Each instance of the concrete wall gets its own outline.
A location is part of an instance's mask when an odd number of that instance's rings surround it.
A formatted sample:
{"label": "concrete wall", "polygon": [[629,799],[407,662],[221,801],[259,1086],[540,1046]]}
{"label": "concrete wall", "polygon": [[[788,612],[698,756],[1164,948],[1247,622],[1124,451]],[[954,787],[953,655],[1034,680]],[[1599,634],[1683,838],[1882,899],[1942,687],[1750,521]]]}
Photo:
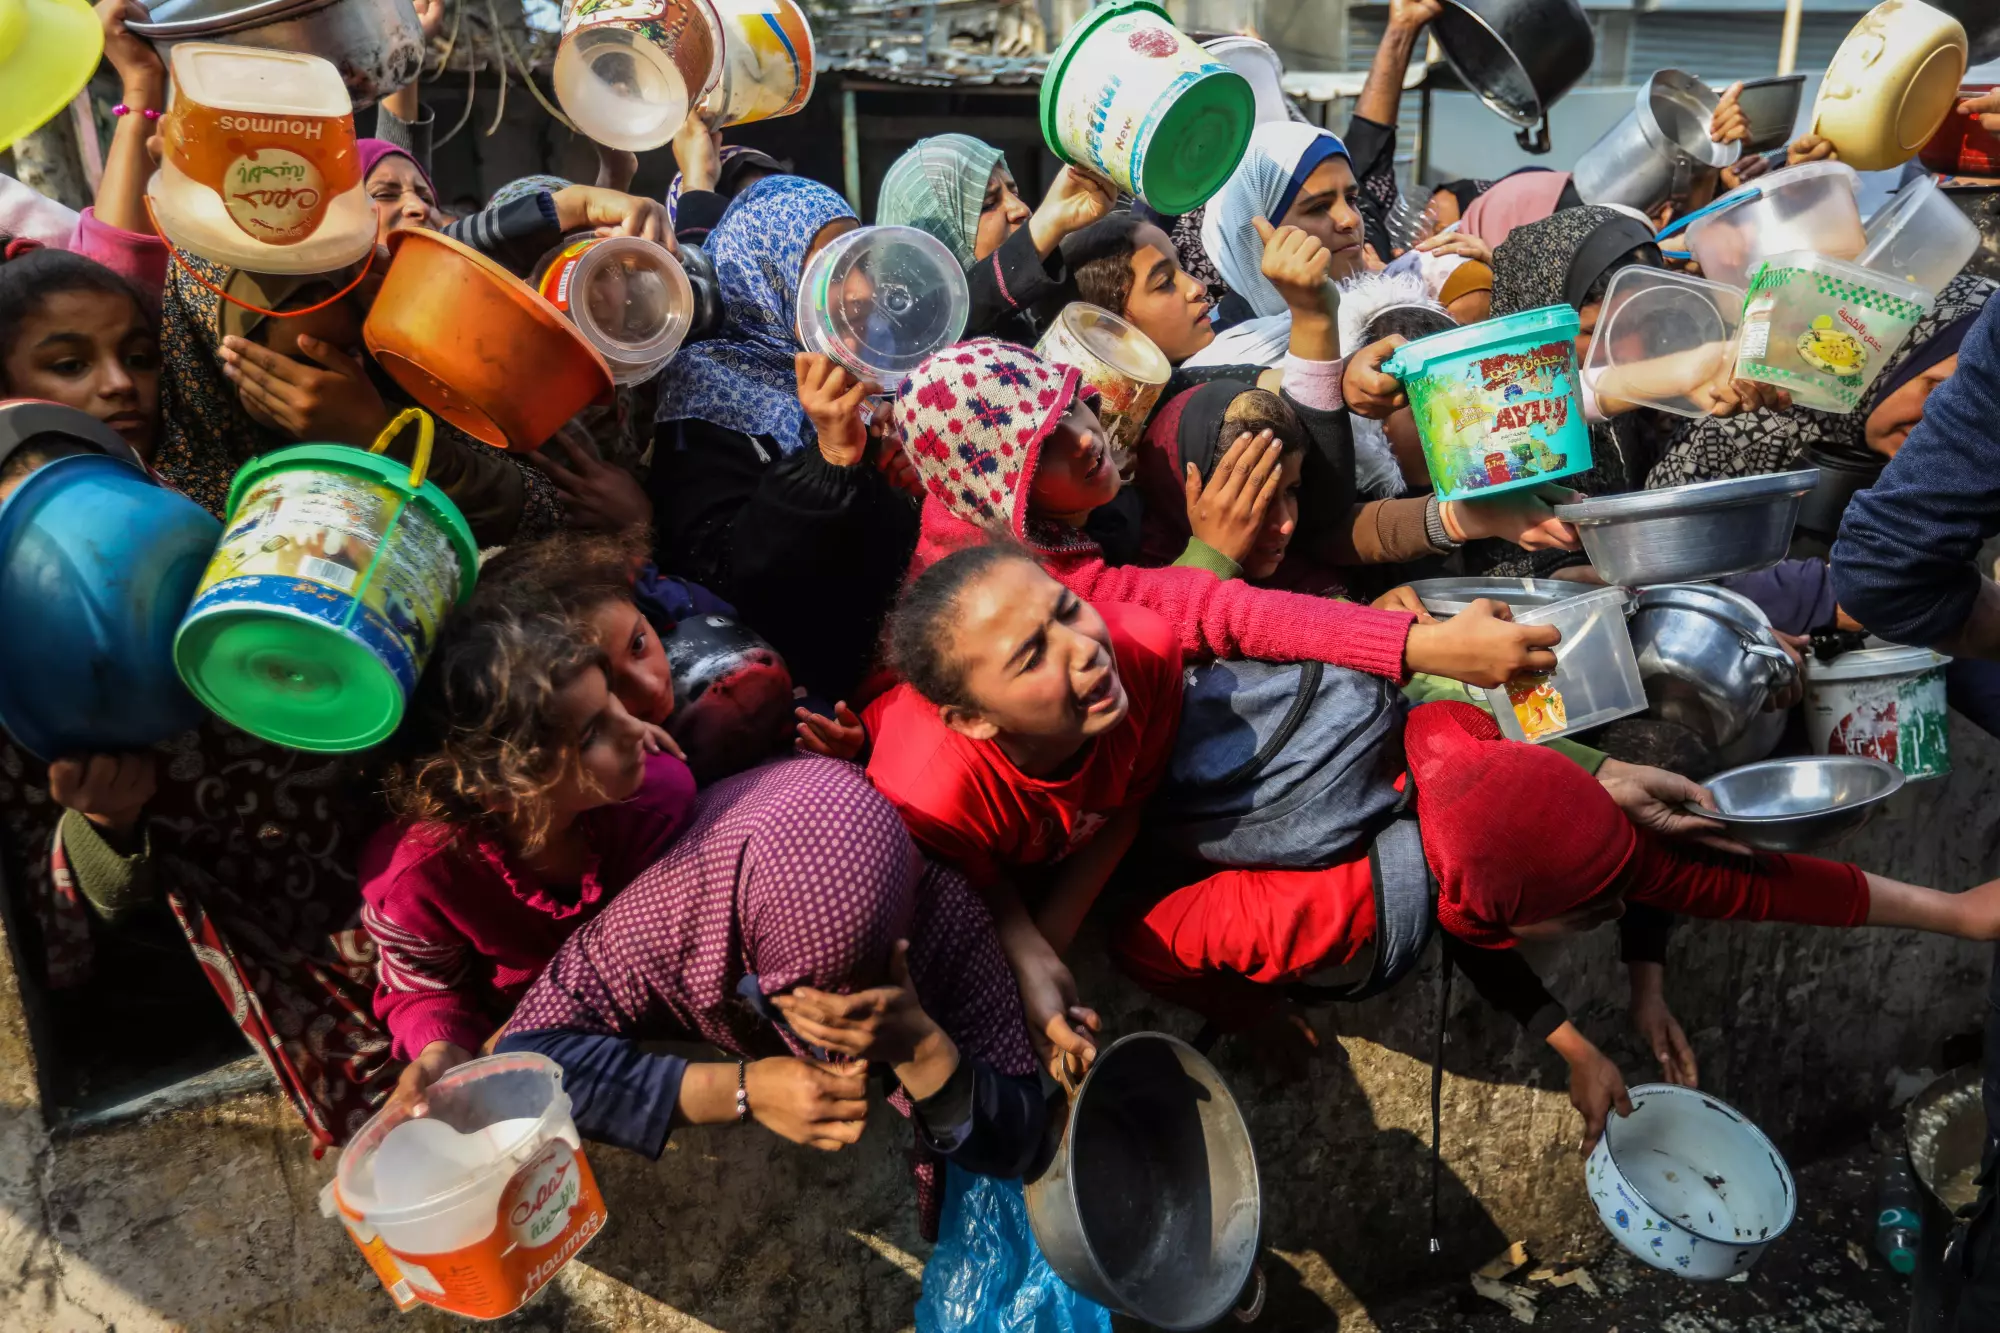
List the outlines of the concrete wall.
{"label": "concrete wall", "polygon": [[[337,1226],[318,1217],[315,1194],[331,1174],[273,1094],[256,1092],[53,1143],[44,1130],[21,1005],[10,971],[0,979],[0,1328],[7,1333],[84,1330],[445,1329],[459,1322],[427,1310],[399,1318]],[[494,1327],[513,1329],[894,1333],[908,1326],[922,1257],[905,1158],[909,1130],[881,1107],[860,1147],[832,1157],[789,1145],[755,1129],[683,1132],[657,1165],[606,1147],[590,1151],[612,1215],[606,1231],[530,1309]],[[1291,1071],[1285,1053],[1230,1039],[1215,1054],[1249,1114],[1266,1189],[1265,1265],[1274,1289],[1264,1329],[1370,1329],[1366,1307],[1427,1278],[1428,1053],[1435,1021],[1436,973],[1426,970],[1384,1000],[1314,1014],[1321,1053]],[[1688,923],[1676,935],[1669,990],[1702,1059],[1705,1085],[1746,1110],[1795,1157],[1847,1138],[1884,1107],[1898,1074],[1939,1065],[1943,1040],[1978,1028],[1989,950],[1911,936]],[[1523,1238],[1538,1256],[1588,1255],[1605,1242],[1581,1190],[1577,1119],[1568,1106],[1560,1060],[1526,1044],[1461,986],[1450,1018],[1445,1097],[1444,1278]],[[1954,777],[1926,789],[1847,849],[1869,867],[1956,888],[1988,876],[2000,827],[1988,797],[2000,772],[2000,748],[1961,726]],[[1546,975],[1586,1029],[1640,1081],[1649,1068],[1625,1031],[1622,974],[1608,930],[1546,960]],[[1189,1036],[1197,1025],[1086,963],[1081,979],[1116,1031],[1155,1026]]]}

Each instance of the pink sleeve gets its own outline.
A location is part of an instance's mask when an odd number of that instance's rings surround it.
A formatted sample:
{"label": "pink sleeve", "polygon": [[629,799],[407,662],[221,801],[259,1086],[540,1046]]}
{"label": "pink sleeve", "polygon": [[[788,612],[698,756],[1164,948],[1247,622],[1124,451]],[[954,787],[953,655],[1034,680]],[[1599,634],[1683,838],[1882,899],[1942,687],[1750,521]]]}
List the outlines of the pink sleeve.
{"label": "pink sleeve", "polygon": [[1319,361],[1302,359],[1288,353],[1282,367],[1282,389],[1303,406],[1321,410],[1334,410],[1344,407],[1342,380],[1345,360]]}
{"label": "pink sleeve", "polygon": [[1409,679],[1403,655],[1414,614],[1379,610],[1354,603],[1256,587],[1238,580],[1220,581],[1209,571],[1186,567],[1110,567],[1097,558],[1081,562],[1045,565],[1054,576],[1084,600],[1131,603],[1148,607],[1166,617],[1180,633],[1184,652],[1198,658],[1255,659],[1282,662],[1315,660],[1401,682]]}
{"label": "pink sleeve", "polygon": [[373,1010],[392,1035],[392,1055],[402,1060],[414,1060],[430,1042],[443,1040],[474,1051],[496,1026],[470,992],[476,947],[432,903],[435,877],[449,873],[443,860],[426,856],[405,862],[401,837],[392,825],[377,834],[364,854],[361,870],[361,922],[377,949],[377,984]]}
{"label": "pink sleeve", "polygon": [[86,207],[80,215],[70,249],[108,267],[135,285],[156,311],[160,306],[169,260],[166,243],[160,236],[126,231],[98,221],[93,207]]}

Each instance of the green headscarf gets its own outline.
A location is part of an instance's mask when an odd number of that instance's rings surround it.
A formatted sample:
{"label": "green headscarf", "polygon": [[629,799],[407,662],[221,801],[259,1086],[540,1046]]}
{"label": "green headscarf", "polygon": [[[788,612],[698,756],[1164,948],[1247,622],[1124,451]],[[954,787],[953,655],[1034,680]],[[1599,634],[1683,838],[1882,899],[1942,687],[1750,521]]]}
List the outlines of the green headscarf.
{"label": "green headscarf", "polygon": [[975,263],[974,245],[982,208],[994,167],[1006,164],[1002,151],[966,134],[949,133],[920,140],[894,162],[883,180],[877,208],[877,224],[910,226],[923,230],[945,244],[965,268]]}

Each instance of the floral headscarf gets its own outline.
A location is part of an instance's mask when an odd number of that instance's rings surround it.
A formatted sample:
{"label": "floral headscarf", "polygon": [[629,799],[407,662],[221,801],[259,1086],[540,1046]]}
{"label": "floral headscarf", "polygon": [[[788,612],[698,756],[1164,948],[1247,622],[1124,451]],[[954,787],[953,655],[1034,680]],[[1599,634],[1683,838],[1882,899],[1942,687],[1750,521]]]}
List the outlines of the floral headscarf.
{"label": "floral headscarf", "polygon": [[706,250],[714,265],[725,310],[718,336],[683,349],[659,375],[658,423],[692,419],[753,435],[771,436],[788,456],[815,439],[797,397],[794,358],[801,349],[795,330],[797,291],[812,241],[828,223],[856,215],[836,192],[804,177],[768,176],[734,199],[710,235]]}
{"label": "floral headscarf", "polygon": [[948,133],[920,140],[893,163],[883,181],[877,204],[877,223],[884,225],[903,225],[918,228],[944,243],[963,267],[970,268],[975,261],[975,240],[993,168],[1006,166],[1004,152],[969,135]]}

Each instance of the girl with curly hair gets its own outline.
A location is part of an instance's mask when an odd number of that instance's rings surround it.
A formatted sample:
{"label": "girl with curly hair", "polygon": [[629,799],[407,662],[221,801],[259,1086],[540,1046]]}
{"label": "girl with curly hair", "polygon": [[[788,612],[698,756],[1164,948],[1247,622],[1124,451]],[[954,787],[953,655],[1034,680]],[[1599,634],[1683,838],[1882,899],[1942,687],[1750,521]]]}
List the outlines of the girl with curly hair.
{"label": "girl with curly hair", "polygon": [[661,855],[686,825],[695,782],[658,727],[631,714],[613,689],[612,665],[591,629],[553,597],[538,597],[518,579],[490,580],[448,626],[406,721],[404,755],[388,772],[387,795],[398,820],[377,832],[362,857],[363,923],[380,951],[375,1011],[390,1031],[396,1057],[411,1061],[396,1096],[415,1099],[442,1071],[470,1057],[498,1027],[561,944]]}

